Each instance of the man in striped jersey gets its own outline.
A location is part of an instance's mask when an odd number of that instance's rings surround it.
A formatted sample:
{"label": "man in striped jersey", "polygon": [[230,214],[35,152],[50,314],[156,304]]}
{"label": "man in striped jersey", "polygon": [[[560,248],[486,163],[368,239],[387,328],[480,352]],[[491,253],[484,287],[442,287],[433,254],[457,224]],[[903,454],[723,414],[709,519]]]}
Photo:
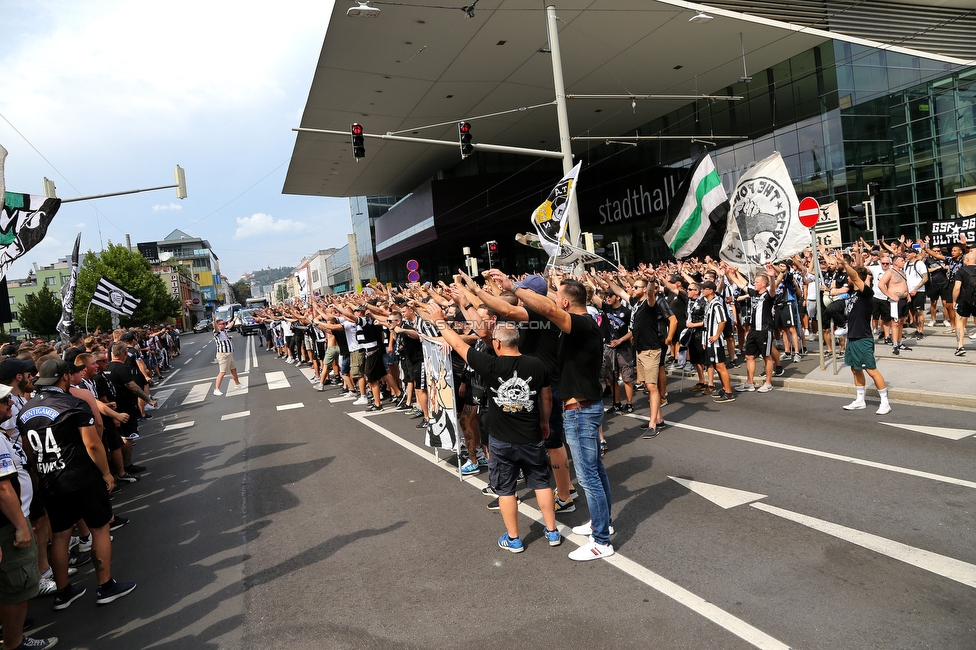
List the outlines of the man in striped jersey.
{"label": "man in striped jersey", "polygon": [[[752,304],[752,324],[745,342],[747,381],[734,389],[739,392],[768,392],[772,390],[771,379],[774,375],[773,364],[775,355],[778,361],[778,352],[773,344],[773,306],[775,289],[772,285],[779,282],[770,283],[768,274],[760,274],[756,276],[752,285],[748,285],[747,279],[737,272],[727,275],[733,282],[748,293]],[[764,359],[766,381],[762,386],[757,388],[754,382],[757,356]]]}
{"label": "man in striped jersey", "polygon": [[722,299],[716,295],[716,284],[711,281],[705,281],[700,284],[703,297],[708,301],[706,309],[704,325],[706,339],[705,344],[705,351],[709,364],[713,366],[721,379],[722,391],[714,393],[713,398],[715,402],[730,402],[736,400],[732,391],[729,374],[725,364],[726,358],[723,336],[726,327],[729,327],[729,316]]}
{"label": "man in striped jersey", "polygon": [[234,363],[233,352],[233,345],[229,335],[227,333],[227,323],[221,319],[217,319],[214,324],[214,329],[213,334],[216,347],[216,359],[219,367],[219,371],[215,383],[215,389],[212,393],[216,396],[220,396],[224,394],[220,389],[221,383],[226,373],[230,372],[237,388],[241,387],[237,372],[236,364]]}

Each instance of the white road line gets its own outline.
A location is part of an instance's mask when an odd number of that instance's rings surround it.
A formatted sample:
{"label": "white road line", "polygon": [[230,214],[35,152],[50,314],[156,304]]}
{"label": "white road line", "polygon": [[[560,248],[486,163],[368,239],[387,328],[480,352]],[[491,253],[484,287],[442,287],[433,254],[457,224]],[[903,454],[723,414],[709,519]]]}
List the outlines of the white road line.
{"label": "white road line", "polygon": [[330,398],[329,401],[331,403],[345,402],[350,401],[354,401],[359,398],[355,396],[347,396],[345,397]]}
{"label": "white road line", "polygon": [[203,401],[212,388],[213,384],[212,382],[208,381],[209,382],[196,384],[190,391],[182,403],[182,405],[195,404]]}
{"label": "white road line", "polygon": [[274,371],[272,372],[265,373],[266,382],[269,390],[288,388],[290,385],[283,371]]}
{"label": "white road line", "polygon": [[201,349],[194,353],[194,357],[195,356],[201,353],[203,350]]}
{"label": "white road line", "polygon": [[880,422],[880,424],[903,429],[953,440],[959,440],[976,434],[976,430],[951,428],[886,422]]}
{"label": "white road line", "polygon": [[236,419],[244,417],[249,417],[250,413],[249,409],[244,411],[227,414],[221,416],[221,421]]}
{"label": "white road line", "polygon": [[181,368],[177,368],[173,370],[172,370],[168,376],[164,379],[161,381],[159,385],[161,386],[165,384],[181,370]]}
{"label": "white road line", "polygon": [[923,569],[971,587],[976,587],[976,566],[968,563],[868,533],[830,522],[762,503],[751,503],[749,506],[795,522],[813,529],[841,539],[900,561]]}
{"label": "white road line", "polygon": [[153,399],[155,399],[157,403],[157,407],[161,407],[166,401],[175,391],[175,389],[169,389],[163,390],[157,392],[152,395]]}
{"label": "white road line", "polygon": [[[603,560],[668,597],[669,597],[756,647],[763,649],[789,650],[789,646],[682,587],[651,571],[618,553]],[[403,439],[368,418],[366,413],[348,413],[349,416],[424,459],[441,467],[453,476],[457,476],[457,468],[441,465],[429,449],[420,447]],[[587,542],[586,538],[571,534],[571,528],[565,525],[559,525],[560,529],[567,541],[579,546]],[[523,503],[519,507],[519,511],[537,522],[545,525],[541,512]],[[469,478],[466,482],[480,490],[487,485],[484,481]]]}
{"label": "white road line", "polygon": [[[717,436],[771,447],[854,464],[935,481],[976,489],[976,482],[877,462],[828,452],[760,439],[682,423],[668,421],[669,425],[675,427]],[[625,414],[625,416],[646,421],[649,418],[630,414]]]}
{"label": "white road line", "polygon": [[244,337],[245,367],[245,372],[249,372],[251,367],[250,346],[250,337]]}
{"label": "white road line", "polygon": [[251,364],[253,368],[259,367],[257,351],[257,346],[254,341],[256,337],[252,336],[248,337],[250,341],[250,350],[253,357],[253,363]]}
{"label": "white road line", "polygon": [[163,431],[170,431],[182,429],[187,428],[194,426],[194,421],[188,421],[184,422],[181,422],[168,425],[164,427]]}
{"label": "white road line", "polygon": [[300,408],[304,408],[304,404],[301,402],[296,403],[281,405],[276,406],[276,410],[279,411],[291,410]]}
{"label": "white road line", "polygon": [[225,392],[226,397],[247,395],[248,391],[248,377],[242,376],[239,378],[241,382],[241,387],[238,389],[232,380]]}

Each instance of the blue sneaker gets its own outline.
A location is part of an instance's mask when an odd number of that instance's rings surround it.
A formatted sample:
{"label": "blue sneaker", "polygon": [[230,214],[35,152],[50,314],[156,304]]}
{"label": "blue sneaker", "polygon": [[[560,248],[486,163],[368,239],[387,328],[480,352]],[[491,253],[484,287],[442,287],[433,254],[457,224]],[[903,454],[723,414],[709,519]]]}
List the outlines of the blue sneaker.
{"label": "blue sneaker", "polygon": [[476,462],[472,460],[468,460],[465,464],[461,466],[458,470],[462,476],[471,476],[475,475],[480,474],[481,470],[480,465]]}
{"label": "blue sneaker", "polygon": [[551,530],[546,529],[545,534],[550,546],[553,547],[560,545],[562,541],[562,538],[558,530]]}
{"label": "blue sneaker", "polygon": [[498,547],[508,550],[513,553],[520,553],[524,551],[524,547],[521,539],[519,538],[511,539],[506,531],[499,539],[498,542]]}

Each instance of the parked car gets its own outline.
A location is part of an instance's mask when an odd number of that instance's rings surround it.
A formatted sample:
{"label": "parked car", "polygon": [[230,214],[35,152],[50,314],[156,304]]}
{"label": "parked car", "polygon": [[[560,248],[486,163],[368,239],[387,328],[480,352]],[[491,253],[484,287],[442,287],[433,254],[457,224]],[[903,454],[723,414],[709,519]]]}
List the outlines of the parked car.
{"label": "parked car", "polygon": [[260,335],[261,329],[261,325],[253,318],[255,310],[247,309],[242,309],[237,311],[236,316],[236,330],[243,336]]}
{"label": "parked car", "polygon": [[192,330],[196,333],[211,331],[213,327],[212,321],[209,319],[202,319],[195,324]]}

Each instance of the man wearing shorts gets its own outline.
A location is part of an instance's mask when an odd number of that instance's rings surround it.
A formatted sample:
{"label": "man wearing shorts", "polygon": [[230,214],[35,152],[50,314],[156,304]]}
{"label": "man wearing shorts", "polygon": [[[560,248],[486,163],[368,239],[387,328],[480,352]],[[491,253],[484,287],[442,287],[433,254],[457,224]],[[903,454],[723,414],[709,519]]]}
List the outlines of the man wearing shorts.
{"label": "man wearing shorts", "polygon": [[[748,285],[747,280],[737,271],[735,275],[729,274],[730,279],[746,291],[752,303],[752,325],[746,337],[745,348],[747,375],[746,382],[735,387],[736,392],[770,392],[773,388],[770,380],[774,375],[773,353],[777,352],[773,344],[773,329],[774,319],[773,310],[775,290],[773,285],[779,285],[779,273],[771,284],[768,274],[757,274],[752,285]],[[766,379],[763,385],[757,388],[755,384],[756,359],[761,357],[764,362]]]}
{"label": "man wearing shorts", "polygon": [[700,284],[702,295],[708,301],[705,314],[704,328],[705,344],[705,353],[709,363],[718,374],[721,382],[721,389],[713,394],[713,401],[720,403],[735,401],[735,396],[732,392],[730,377],[726,365],[726,357],[722,339],[724,329],[730,325],[730,319],[723,300],[716,295],[716,284],[711,281],[705,281]]}
{"label": "man wearing shorts", "polygon": [[976,283],[976,249],[972,249],[962,257],[962,266],[958,267],[954,274],[952,299],[955,306],[957,346],[954,356],[964,356],[966,351],[963,345],[966,329],[966,324],[970,316],[976,316],[976,303],[971,302],[969,298],[976,293],[973,288]]}
{"label": "man wearing shorts", "polygon": [[910,293],[905,271],[906,258],[905,254],[894,254],[892,258],[892,265],[878,282],[878,287],[887,298],[889,302],[890,315],[892,320],[891,326],[892,354],[897,355],[902,351],[911,351],[911,348],[902,343],[902,333],[909,310]]}
{"label": "man wearing shorts", "polygon": [[866,408],[865,397],[865,372],[872,378],[882,400],[877,415],[885,415],[891,411],[885,381],[877,367],[874,355],[874,339],[871,327],[874,294],[871,287],[872,278],[868,270],[862,266],[853,267],[841,256],[837,256],[838,265],[842,264],[849,277],[851,292],[846,306],[848,321],[848,342],[845,354],[845,363],[852,369],[856,390],[856,397],[853,402],[842,407],[846,410],[862,410]]}
{"label": "man wearing shorts", "polygon": [[215,388],[213,392],[214,396],[220,396],[224,394],[220,389],[221,384],[224,377],[227,372],[231,373],[236,388],[240,388],[241,384],[237,374],[237,370],[233,355],[233,345],[230,337],[227,332],[227,323],[220,318],[215,321],[213,334],[216,347],[216,360],[218,364],[219,371],[215,381]]}
{"label": "man wearing shorts", "polygon": [[[624,340],[632,340],[636,356],[636,379],[647,386],[649,397],[649,422],[640,426],[645,438],[654,438],[665,425],[661,409],[661,396],[658,385],[661,372],[664,353],[670,343],[677,325],[677,320],[666,300],[659,299],[656,281],[640,278],[631,286],[631,296],[632,310],[630,332],[624,336]],[[662,338],[660,324],[663,320],[668,323],[667,336]]]}
{"label": "man wearing shorts", "polygon": [[35,383],[40,388],[18,417],[18,427],[34,451],[39,488],[47,508],[53,534],[50,559],[58,589],[55,595],[54,610],[61,610],[86,593],[86,588],[70,584],[68,580],[69,541],[75,522],[84,520],[92,534],[92,557],[98,584],[96,604],[107,604],[130,593],[137,585],[133,582],[119,583],[111,577],[111,541],[109,527],[113,515],[108,493],[114,485],[102,442],[96,430],[93,413],[84,401],[69,394],[68,389],[72,368],[61,359],[55,358],[42,363]]}
{"label": "man wearing shorts", "polygon": [[554,494],[550,486],[552,478],[549,459],[544,443],[549,434],[549,416],[553,404],[546,367],[539,359],[518,353],[519,331],[513,326],[498,326],[493,330],[491,343],[496,356],[480,352],[469,345],[451,328],[439,306],[432,302],[428,305],[428,311],[444,339],[483,379],[488,390],[488,417],[492,427],[489,442],[489,480],[499,497],[499,504],[506,531],[498,540],[499,547],[518,554],[525,549],[518,530],[518,504],[515,492],[520,470],[524,474],[527,486],[534,490],[545,524],[545,535],[550,546],[558,546],[563,542],[555,521]]}

